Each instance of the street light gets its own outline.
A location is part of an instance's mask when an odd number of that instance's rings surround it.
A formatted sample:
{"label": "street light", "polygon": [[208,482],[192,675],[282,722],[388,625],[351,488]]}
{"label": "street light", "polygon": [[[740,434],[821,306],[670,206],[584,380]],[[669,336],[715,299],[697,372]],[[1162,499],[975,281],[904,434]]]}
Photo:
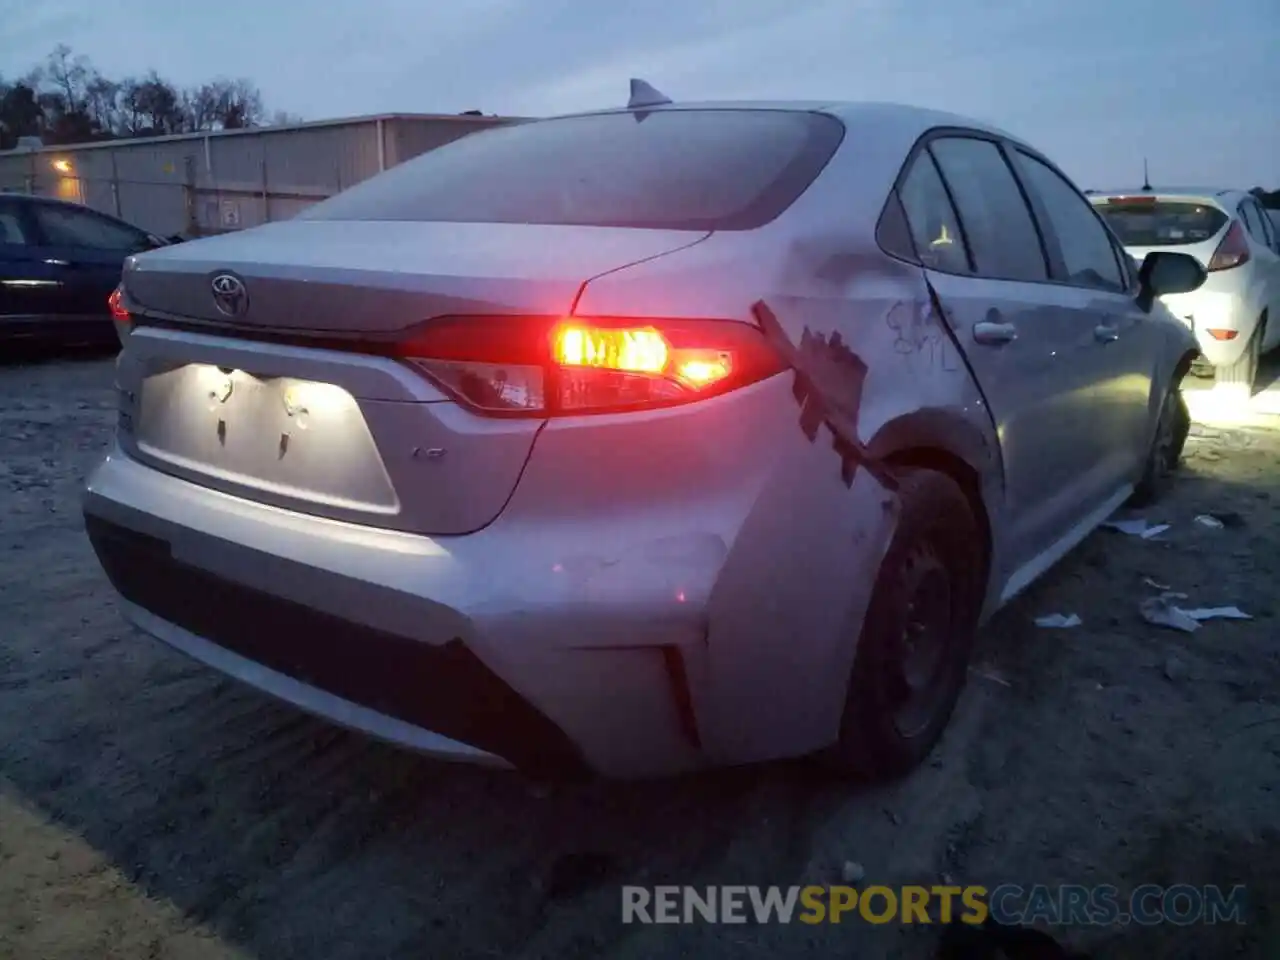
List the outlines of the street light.
{"label": "street light", "polygon": [[72,171],[72,165],[70,160],[65,158],[57,158],[52,163],[53,168],[57,171],[64,174],[70,174]]}

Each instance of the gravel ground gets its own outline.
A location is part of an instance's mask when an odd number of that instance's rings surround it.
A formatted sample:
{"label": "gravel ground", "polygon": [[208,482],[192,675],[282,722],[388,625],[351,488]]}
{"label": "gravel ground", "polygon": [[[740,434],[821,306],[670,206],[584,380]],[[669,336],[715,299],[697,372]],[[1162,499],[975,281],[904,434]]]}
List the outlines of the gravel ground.
{"label": "gravel ground", "polygon": [[[842,926],[624,927],[619,923],[619,883],[839,883],[843,861],[858,861],[873,881],[978,883],[1247,884],[1254,910],[1247,927],[1069,928],[1060,937],[1103,958],[1280,957],[1280,716],[1275,579],[1280,557],[1280,431],[1198,429],[1175,493],[1150,518],[1174,524],[1158,541],[1100,531],[985,631],[975,671],[948,736],[930,765],[902,784],[868,791],[822,782],[802,766],[782,765],[653,784],[536,790],[513,776],[438,765],[339,731],[230,683],[126,627],[83,535],[77,500],[82,481],[107,444],[113,418],[109,361],[62,361],[0,368],[0,954],[14,960],[165,958],[653,957],[928,956],[933,930]],[[1238,604],[1256,619],[1210,623],[1194,635],[1155,629],[1136,613],[1148,578],[1171,585],[1200,605]],[[1034,616],[1079,613],[1085,624],[1069,631],[1036,628]],[[1202,528],[1192,518],[1211,509],[1236,521],[1223,529]]]}

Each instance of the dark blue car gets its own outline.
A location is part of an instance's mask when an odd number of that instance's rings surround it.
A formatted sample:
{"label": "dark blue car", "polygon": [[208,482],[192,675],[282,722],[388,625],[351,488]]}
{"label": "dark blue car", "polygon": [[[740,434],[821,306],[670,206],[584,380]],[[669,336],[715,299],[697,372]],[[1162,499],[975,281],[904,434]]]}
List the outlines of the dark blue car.
{"label": "dark blue car", "polygon": [[0,194],[0,342],[30,341],[57,344],[112,344],[116,338],[107,299],[120,280],[123,262],[129,255],[162,246],[180,238],[164,239],[118,219],[73,203],[25,195]]}

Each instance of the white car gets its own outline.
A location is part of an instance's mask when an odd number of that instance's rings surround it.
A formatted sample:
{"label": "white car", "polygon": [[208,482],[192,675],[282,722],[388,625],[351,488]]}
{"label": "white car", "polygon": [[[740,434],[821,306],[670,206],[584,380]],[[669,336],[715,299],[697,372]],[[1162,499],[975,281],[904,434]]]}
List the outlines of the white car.
{"label": "white car", "polygon": [[1207,282],[1194,292],[1166,297],[1165,305],[1193,329],[1205,360],[1213,367],[1217,382],[1253,385],[1260,356],[1280,345],[1280,229],[1252,194],[1238,190],[1188,189],[1165,190],[1146,187],[1135,191],[1095,192],[1089,197],[1131,255],[1140,263],[1149,252],[1164,250],[1190,253],[1210,271]]}

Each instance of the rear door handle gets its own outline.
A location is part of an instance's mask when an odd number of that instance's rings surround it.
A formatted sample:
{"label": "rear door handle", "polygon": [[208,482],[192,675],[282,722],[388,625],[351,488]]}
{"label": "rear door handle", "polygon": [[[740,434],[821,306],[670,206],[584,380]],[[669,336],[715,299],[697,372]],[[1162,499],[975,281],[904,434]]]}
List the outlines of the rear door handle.
{"label": "rear door handle", "polygon": [[1100,324],[1094,330],[1095,340],[1106,343],[1118,340],[1120,333],[1117,327],[1104,324]]}
{"label": "rear door handle", "polygon": [[1016,339],[1017,335],[1016,327],[1012,323],[993,321],[981,321],[974,324],[972,332],[975,342],[981,344],[994,345],[1010,343]]}

